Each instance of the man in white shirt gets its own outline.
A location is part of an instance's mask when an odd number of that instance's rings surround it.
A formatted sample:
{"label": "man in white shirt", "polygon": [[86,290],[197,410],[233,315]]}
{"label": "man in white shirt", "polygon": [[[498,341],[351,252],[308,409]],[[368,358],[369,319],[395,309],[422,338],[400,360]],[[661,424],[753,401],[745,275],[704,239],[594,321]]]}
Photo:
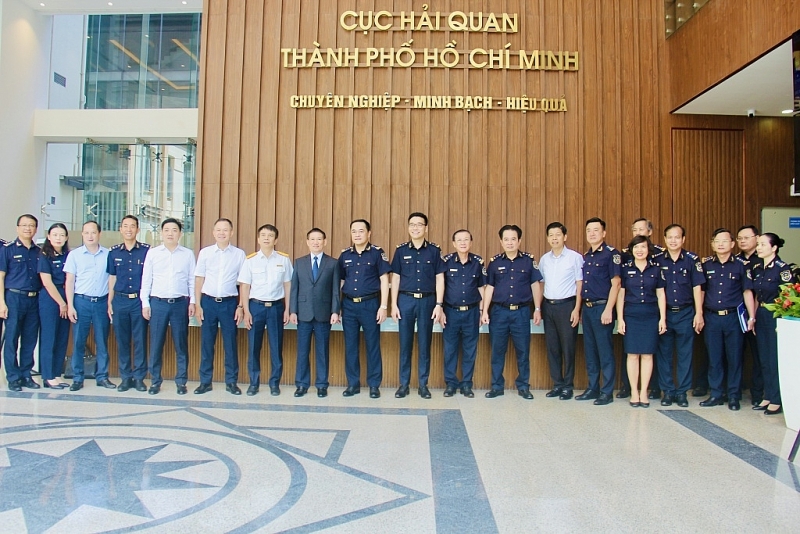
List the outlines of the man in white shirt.
{"label": "man in white shirt", "polygon": [[245,258],[244,251],[230,244],[233,231],[233,224],[229,219],[221,218],[214,223],[213,232],[216,243],[199,251],[195,273],[196,308],[195,315],[201,323],[201,358],[199,371],[201,384],[194,390],[194,394],[202,394],[212,390],[212,381],[215,347],[218,331],[222,330],[225,359],[225,373],[226,391],[235,395],[241,395],[241,389],[237,386],[239,371],[237,340],[237,326],[243,317],[242,306],[238,305],[237,279]]}
{"label": "man in white shirt", "polygon": [[271,370],[269,381],[270,393],[274,396],[279,395],[283,360],[282,356],[284,327],[289,321],[289,307],[290,291],[293,268],[288,255],[274,250],[279,233],[277,228],[269,223],[258,228],[258,242],[261,250],[248,256],[243,264],[238,280],[240,284],[240,304],[243,308],[245,324],[249,331],[248,366],[250,382],[247,392],[248,397],[258,393],[260,381],[260,356],[265,328],[269,331],[268,338],[270,352]]}
{"label": "man in white shirt", "polygon": [[186,383],[188,379],[188,329],[189,319],[195,312],[194,276],[195,260],[193,251],[178,244],[182,234],[182,224],[177,219],[169,218],[161,223],[161,233],[163,244],[148,251],[144,264],[141,293],[142,313],[145,319],[150,321],[150,371],[152,383],[147,393],[154,395],[160,393],[162,359],[167,327],[171,326],[172,335],[176,353],[176,371],[175,380],[178,394],[183,395],[187,393]]}
{"label": "man in white shirt", "polygon": [[583,276],[582,272],[583,262],[582,255],[566,247],[567,228],[559,222],[553,222],[546,227],[546,236],[552,250],[542,256],[539,263],[539,269],[544,280],[544,298],[542,306],[548,362],[554,388],[545,397],[558,397],[562,400],[572,399],[574,386],[575,354],[581,303],[577,296],[581,293]]}
{"label": "man in white shirt", "polygon": [[107,349],[110,321],[108,314],[108,284],[109,276],[106,271],[109,250],[99,245],[101,229],[97,221],[89,221],[83,224],[82,233],[83,245],[68,254],[64,267],[66,275],[65,290],[68,307],[68,316],[71,322],[76,325],[73,334],[74,339],[72,359],[73,375],[73,383],[70,387],[70,391],[77,391],[83,388],[85,347],[90,327],[93,327],[97,359],[95,377],[97,385],[111,389],[117,386],[108,380],[109,355]]}

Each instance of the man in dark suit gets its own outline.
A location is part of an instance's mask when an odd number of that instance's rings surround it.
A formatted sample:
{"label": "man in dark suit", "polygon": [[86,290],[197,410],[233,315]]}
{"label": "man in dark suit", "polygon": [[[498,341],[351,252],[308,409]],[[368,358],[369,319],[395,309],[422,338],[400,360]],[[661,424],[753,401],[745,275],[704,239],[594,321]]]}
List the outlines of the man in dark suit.
{"label": "man in dark suit", "polygon": [[297,346],[296,389],[294,397],[302,397],[307,393],[310,385],[310,370],[309,357],[312,333],[315,339],[317,397],[326,397],[328,386],[329,339],[331,326],[339,321],[338,313],[340,305],[340,276],[337,260],[323,252],[326,242],[326,233],[318,228],[314,228],[307,233],[307,244],[310,254],[296,259],[291,283],[290,298],[290,321],[297,326]]}

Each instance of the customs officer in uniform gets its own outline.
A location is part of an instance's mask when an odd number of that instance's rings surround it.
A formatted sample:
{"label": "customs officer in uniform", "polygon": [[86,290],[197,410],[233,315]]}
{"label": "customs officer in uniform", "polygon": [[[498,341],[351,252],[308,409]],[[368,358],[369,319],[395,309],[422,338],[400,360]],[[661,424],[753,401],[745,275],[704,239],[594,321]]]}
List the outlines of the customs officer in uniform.
{"label": "customs officer in uniform", "polygon": [[36,345],[40,324],[39,320],[38,299],[41,283],[38,273],[38,265],[41,249],[32,242],[38,227],[38,221],[33,215],[25,214],[17,219],[17,239],[0,247],[0,318],[5,319],[6,332],[3,347],[3,357],[9,389],[20,392],[23,387],[34,389],[40,388],[39,384],[32,379],[31,372],[34,363],[33,352]]}
{"label": "customs officer in uniform", "polygon": [[[612,338],[614,326],[614,310],[621,282],[620,275],[621,255],[615,248],[605,244],[606,224],[602,219],[596,217],[588,219],[585,227],[589,249],[584,255],[582,298],[582,319],[584,338],[584,348],[589,386],[576,400],[594,400],[594,405],[605,405],[613,402],[613,392],[615,377],[615,363]],[[600,376],[602,372],[603,382],[600,387]]]}
{"label": "customs officer in uniform", "polygon": [[67,227],[61,223],[54,223],[48,230],[47,238],[42,248],[42,253],[39,259],[39,274],[43,288],[39,294],[40,335],[39,340],[39,364],[44,388],[61,389],[70,387],[59,379],[63,373],[70,327],[65,289],[66,275],[63,270],[66,257],[69,252]]}
{"label": "customs officer in uniform", "polygon": [[195,315],[201,323],[201,337],[200,385],[194,390],[194,394],[201,394],[211,391],[216,339],[220,329],[223,337],[226,391],[234,395],[241,395],[241,390],[238,386],[239,367],[237,341],[237,326],[243,317],[242,305],[238,303],[237,279],[246,256],[243,250],[230,244],[234,226],[229,219],[221,218],[214,223],[213,232],[216,243],[200,250],[195,269],[195,296],[196,304]]}
{"label": "customs officer in uniform", "polygon": [[[469,230],[461,229],[453,233],[453,242],[456,252],[449,254],[443,258],[445,273],[444,314],[442,318],[444,354],[444,376],[446,384],[444,397],[452,397],[459,389],[464,397],[473,398],[473,377],[476,358],[486,274],[481,257],[470,252],[473,238]],[[459,350],[462,354],[462,377],[460,381],[457,376]]]}
{"label": "customs officer in uniform", "polygon": [[711,389],[711,396],[700,403],[700,407],[723,405],[723,392],[724,367],[727,361],[728,377],[728,408],[735,411],[740,409],[742,355],[744,338],[736,309],[744,302],[749,317],[747,323],[746,330],[751,330],[755,322],[755,311],[751,275],[746,261],[732,255],[734,242],[730,231],[724,228],[719,228],[712,233],[712,245],[716,254],[703,260],[702,264],[706,281],[706,292],[704,301],[705,319],[704,337],[709,357],[709,385]]}
{"label": "customs officer in uniform", "polygon": [[[760,361],[759,345],[756,335],[755,328],[754,330],[745,333],[745,347],[747,351],[743,352],[743,368],[745,358],[749,352],[751,363],[750,387],[751,403],[754,407],[759,405],[764,397],[764,378],[762,372],[762,365]],[[759,260],[756,249],[759,230],[755,225],[746,225],[738,228],[736,243],[740,251],[736,256],[747,262],[751,269]],[[745,385],[740,385],[740,394]]]}
{"label": "customs officer in uniform", "polygon": [[397,246],[391,265],[392,275],[392,317],[399,325],[399,339],[400,343],[399,370],[400,385],[395,394],[396,399],[408,396],[415,326],[417,327],[418,345],[418,376],[419,380],[418,395],[429,400],[431,396],[427,383],[430,370],[430,353],[433,325],[441,320],[443,314],[444,280],[444,267],[439,246],[426,240],[428,218],[424,213],[416,212],[409,215],[408,222],[410,241]]}
{"label": "customs officer in uniform", "polygon": [[575,354],[581,306],[580,298],[583,282],[583,259],[582,255],[566,247],[567,228],[559,222],[553,222],[546,227],[546,237],[552,249],[541,257],[539,267],[544,283],[544,297],[542,308],[548,363],[554,388],[545,395],[549,398],[558,397],[561,400],[572,399],[574,386]]}
{"label": "customs officer in uniform", "polygon": [[515,382],[519,396],[529,400],[533,399],[529,384],[530,368],[529,354],[530,346],[530,335],[531,305],[535,305],[534,322],[537,326],[541,322],[542,278],[535,262],[533,255],[519,250],[522,231],[517,225],[505,225],[500,229],[499,234],[504,252],[493,257],[487,268],[487,284],[484,292],[482,322],[489,325],[492,347],[492,388],[484,395],[488,398],[493,398],[503,395],[505,383],[503,373],[510,335],[513,342],[517,360],[518,376]]}
{"label": "customs officer in uniform", "polygon": [[264,329],[268,330],[268,338],[271,368],[269,382],[270,394],[277,397],[280,393],[280,386],[283,362],[283,343],[284,327],[289,321],[289,301],[293,268],[288,254],[275,250],[280,231],[273,225],[265,224],[258,229],[258,241],[260,249],[246,258],[239,274],[240,290],[240,304],[243,308],[245,324],[248,329],[248,368],[250,384],[247,391],[248,397],[258,393],[260,381],[260,356],[263,344]]}
{"label": "customs officer in uniform", "polygon": [[[148,391],[144,379],[147,373],[147,322],[142,315],[140,295],[143,269],[146,256],[150,248],[149,244],[138,242],[136,238],[139,231],[139,219],[132,215],[127,215],[121,220],[120,229],[123,243],[113,246],[109,252],[107,270],[109,277],[109,298],[108,313],[113,323],[117,344],[119,368],[121,381],[116,390],[123,392],[133,388],[141,392]],[[133,361],[132,358],[131,341],[133,344]]]}
{"label": "customs officer in uniform", "polygon": [[352,246],[343,250],[338,260],[342,283],[343,294],[341,319],[344,333],[345,349],[345,368],[348,384],[342,396],[349,397],[360,392],[359,330],[363,328],[367,354],[367,383],[370,389],[370,398],[379,398],[382,378],[382,360],[380,342],[380,325],[386,320],[389,296],[389,275],[391,268],[386,255],[381,248],[370,243],[371,230],[370,223],[363,219],[355,219],[350,226]]}
{"label": "customs officer in uniform", "polygon": [[[700,332],[704,325],[703,308],[703,292],[702,287],[705,282],[700,258],[694,253],[684,250],[685,230],[680,224],[671,224],[665,230],[666,252],[656,259],[665,283],[666,309],[666,332],[661,335],[656,359],[659,370],[658,375],[663,396],[661,402],[661,406],[670,406],[674,403],[681,407],[688,407],[687,391],[691,388],[693,347],[695,334]],[[672,376],[676,369],[677,382]]]}

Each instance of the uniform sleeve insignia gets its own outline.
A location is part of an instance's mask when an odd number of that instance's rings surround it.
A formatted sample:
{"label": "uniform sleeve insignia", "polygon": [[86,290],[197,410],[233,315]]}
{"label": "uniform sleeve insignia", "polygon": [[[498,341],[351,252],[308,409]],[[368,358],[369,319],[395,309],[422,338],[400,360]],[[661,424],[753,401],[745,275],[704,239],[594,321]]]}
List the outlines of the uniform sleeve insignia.
{"label": "uniform sleeve insignia", "polygon": [[387,256],[385,252],[381,251],[381,257],[384,261],[388,262],[389,261]]}
{"label": "uniform sleeve insignia", "polygon": [[702,267],[701,263],[698,261],[696,262],[695,263],[695,267],[697,271],[702,273],[703,270]]}
{"label": "uniform sleeve insignia", "polygon": [[785,282],[789,282],[791,279],[792,274],[791,271],[786,270],[788,271],[785,271],[781,272],[781,280]]}
{"label": "uniform sleeve insignia", "polygon": [[488,276],[486,268],[484,267],[482,270],[483,277],[484,276]]}
{"label": "uniform sleeve insignia", "polygon": [[246,256],[246,259],[250,259],[256,256],[257,255],[257,251]]}
{"label": "uniform sleeve insignia", "polygon": [[751,272],[749,269],[745,271],[746,273],[747,278],[752,280],[752,277]]}
{"label": "uniform sleeve insignia", "polygon": [[621,262],[621,256],[618,254],[614,254],[613,257],[613,261],[614,263],[619,265]]}

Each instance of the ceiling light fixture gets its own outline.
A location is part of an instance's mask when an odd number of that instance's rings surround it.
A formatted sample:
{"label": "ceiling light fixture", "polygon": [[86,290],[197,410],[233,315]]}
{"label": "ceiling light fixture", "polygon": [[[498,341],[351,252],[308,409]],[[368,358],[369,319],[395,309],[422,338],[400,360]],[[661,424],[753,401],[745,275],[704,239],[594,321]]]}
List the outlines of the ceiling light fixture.
{"label": "ceiling light fixture", "polygon": [[40,3],[39,5],[42,7],[45,7],[45,3],[41,2]]}

